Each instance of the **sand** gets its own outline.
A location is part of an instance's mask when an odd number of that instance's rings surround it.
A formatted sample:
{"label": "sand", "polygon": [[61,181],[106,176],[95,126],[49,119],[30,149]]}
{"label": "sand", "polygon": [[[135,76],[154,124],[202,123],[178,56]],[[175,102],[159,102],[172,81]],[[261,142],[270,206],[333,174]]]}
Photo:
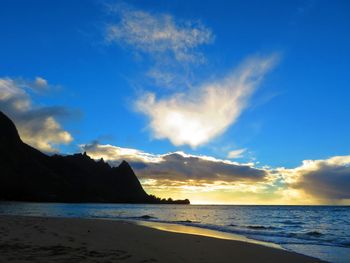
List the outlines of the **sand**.
{"label": "sand", "polygon": [[190,234],[169,232],[138,225],[131,222],[94,219],[56,218],[9,216],[0,216],[0,262],[56,262],[106,262],[162,262],[166,263],[177,262],[212,262],[216,263],[225,262],[237,262],[241,263],[248,262],[281,262],[286,263],[321,262],[321,261],[302,255],[279,249],[238,241],[227,240]]}

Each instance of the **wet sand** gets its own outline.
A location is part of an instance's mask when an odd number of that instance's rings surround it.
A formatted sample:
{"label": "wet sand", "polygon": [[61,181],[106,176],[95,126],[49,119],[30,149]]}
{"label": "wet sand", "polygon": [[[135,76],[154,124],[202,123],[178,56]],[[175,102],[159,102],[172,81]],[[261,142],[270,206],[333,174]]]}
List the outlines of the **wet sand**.
{"label": "wet sand", "polygon": [[191,234],[169,232],[138,225],[131,222],[94,219],[60,218],[29,217],[17,216],[0,216],[0,262],[63,262],[102,262],[106,263],[119,262],[162,262],[166,263],[177,262],[205,263],[236,262],[242,263],[247,262],[281,262],[285,263],[304,262],[321,262],[321,261],[302,255],[275,248],[239,241],[228,240]]}

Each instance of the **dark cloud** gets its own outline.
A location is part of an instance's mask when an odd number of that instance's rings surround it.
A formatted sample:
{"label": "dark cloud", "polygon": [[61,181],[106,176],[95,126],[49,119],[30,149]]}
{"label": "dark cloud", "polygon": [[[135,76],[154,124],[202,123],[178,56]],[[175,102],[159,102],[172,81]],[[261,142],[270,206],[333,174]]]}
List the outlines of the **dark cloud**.
{"label": "dark cloud", "polygon": [[176,153],[170,153],[162,157],[162,161],[158,163],[148,163],[146,167],[140,170],[142,177],[148,177],[164,179],[182,180],[185,179],[202,180],[225,181],[259,181],[264,179],[266,172],[248,165],[237,164],[216,160],[212,160],[198,156],[189,156]]}
{"label": "dark cloud", "polygon": [[300,172],[300,177],[298,182],[293,185],[293,187],[298,188],[302,188],[305,192],[322,199],[350,199],[350,162],[346,163],[336,163],[325,160],[317,163],[316,169],[305,170]]}
{"label": "dark cloud", "polygon": [[138,177],[145,179],[168,180],[194,180],[211,181],[246,182],[263,181],[267,174],[265,170],[259,169],[246,164],[240,164],[203,156],[188,155],[181,152],[177,152],[160,155],[154,155],[136,150],[118,147],[110,145],[99,145],[96,141],[94,143],[82,146],[82,150],[85,151],[94,158],[98,159],[102,157],[109,161],[113,165],[117,165],[123,160],[128,161],[137,173]]}

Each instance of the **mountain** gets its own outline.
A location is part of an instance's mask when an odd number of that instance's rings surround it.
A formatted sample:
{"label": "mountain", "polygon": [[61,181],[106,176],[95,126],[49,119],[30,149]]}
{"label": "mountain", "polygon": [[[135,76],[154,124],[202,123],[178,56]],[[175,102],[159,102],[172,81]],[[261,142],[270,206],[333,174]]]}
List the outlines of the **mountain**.
{"label": "mountain", "polygon": [[112,167],[107,163],[102,160],[96,161],[90,158],[86,153],[82,154],[76,154],[64,156],[58,155],[49,156],[26,144],[22,141],[14,124],[7,116],[0,111],[0,200],[45,202],[95,202],[118,203],[148,203],[189,204],[189,200],[183,200],[161,199],[146,193],[132,169],[128,163],[124,161],[117,167]]}

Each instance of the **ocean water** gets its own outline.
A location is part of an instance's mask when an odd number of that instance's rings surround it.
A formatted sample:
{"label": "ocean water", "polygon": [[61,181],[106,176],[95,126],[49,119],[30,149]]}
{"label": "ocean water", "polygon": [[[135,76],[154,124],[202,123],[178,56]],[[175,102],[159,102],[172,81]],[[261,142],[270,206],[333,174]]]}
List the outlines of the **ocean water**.
{"label": "ocean water", "polygon": [[279,245],[285,249],[319,258],[329,262],[340,263],[350,263],[350,206],[274,206],[196,205],[142,205],[120,204],[74,204],[3,202],[0,206],[0,214],[60,217],[101,218],[132,220],[175,224],[219,231],[225,233],[230,233],[243,236],[253,240],[268,242]]}

